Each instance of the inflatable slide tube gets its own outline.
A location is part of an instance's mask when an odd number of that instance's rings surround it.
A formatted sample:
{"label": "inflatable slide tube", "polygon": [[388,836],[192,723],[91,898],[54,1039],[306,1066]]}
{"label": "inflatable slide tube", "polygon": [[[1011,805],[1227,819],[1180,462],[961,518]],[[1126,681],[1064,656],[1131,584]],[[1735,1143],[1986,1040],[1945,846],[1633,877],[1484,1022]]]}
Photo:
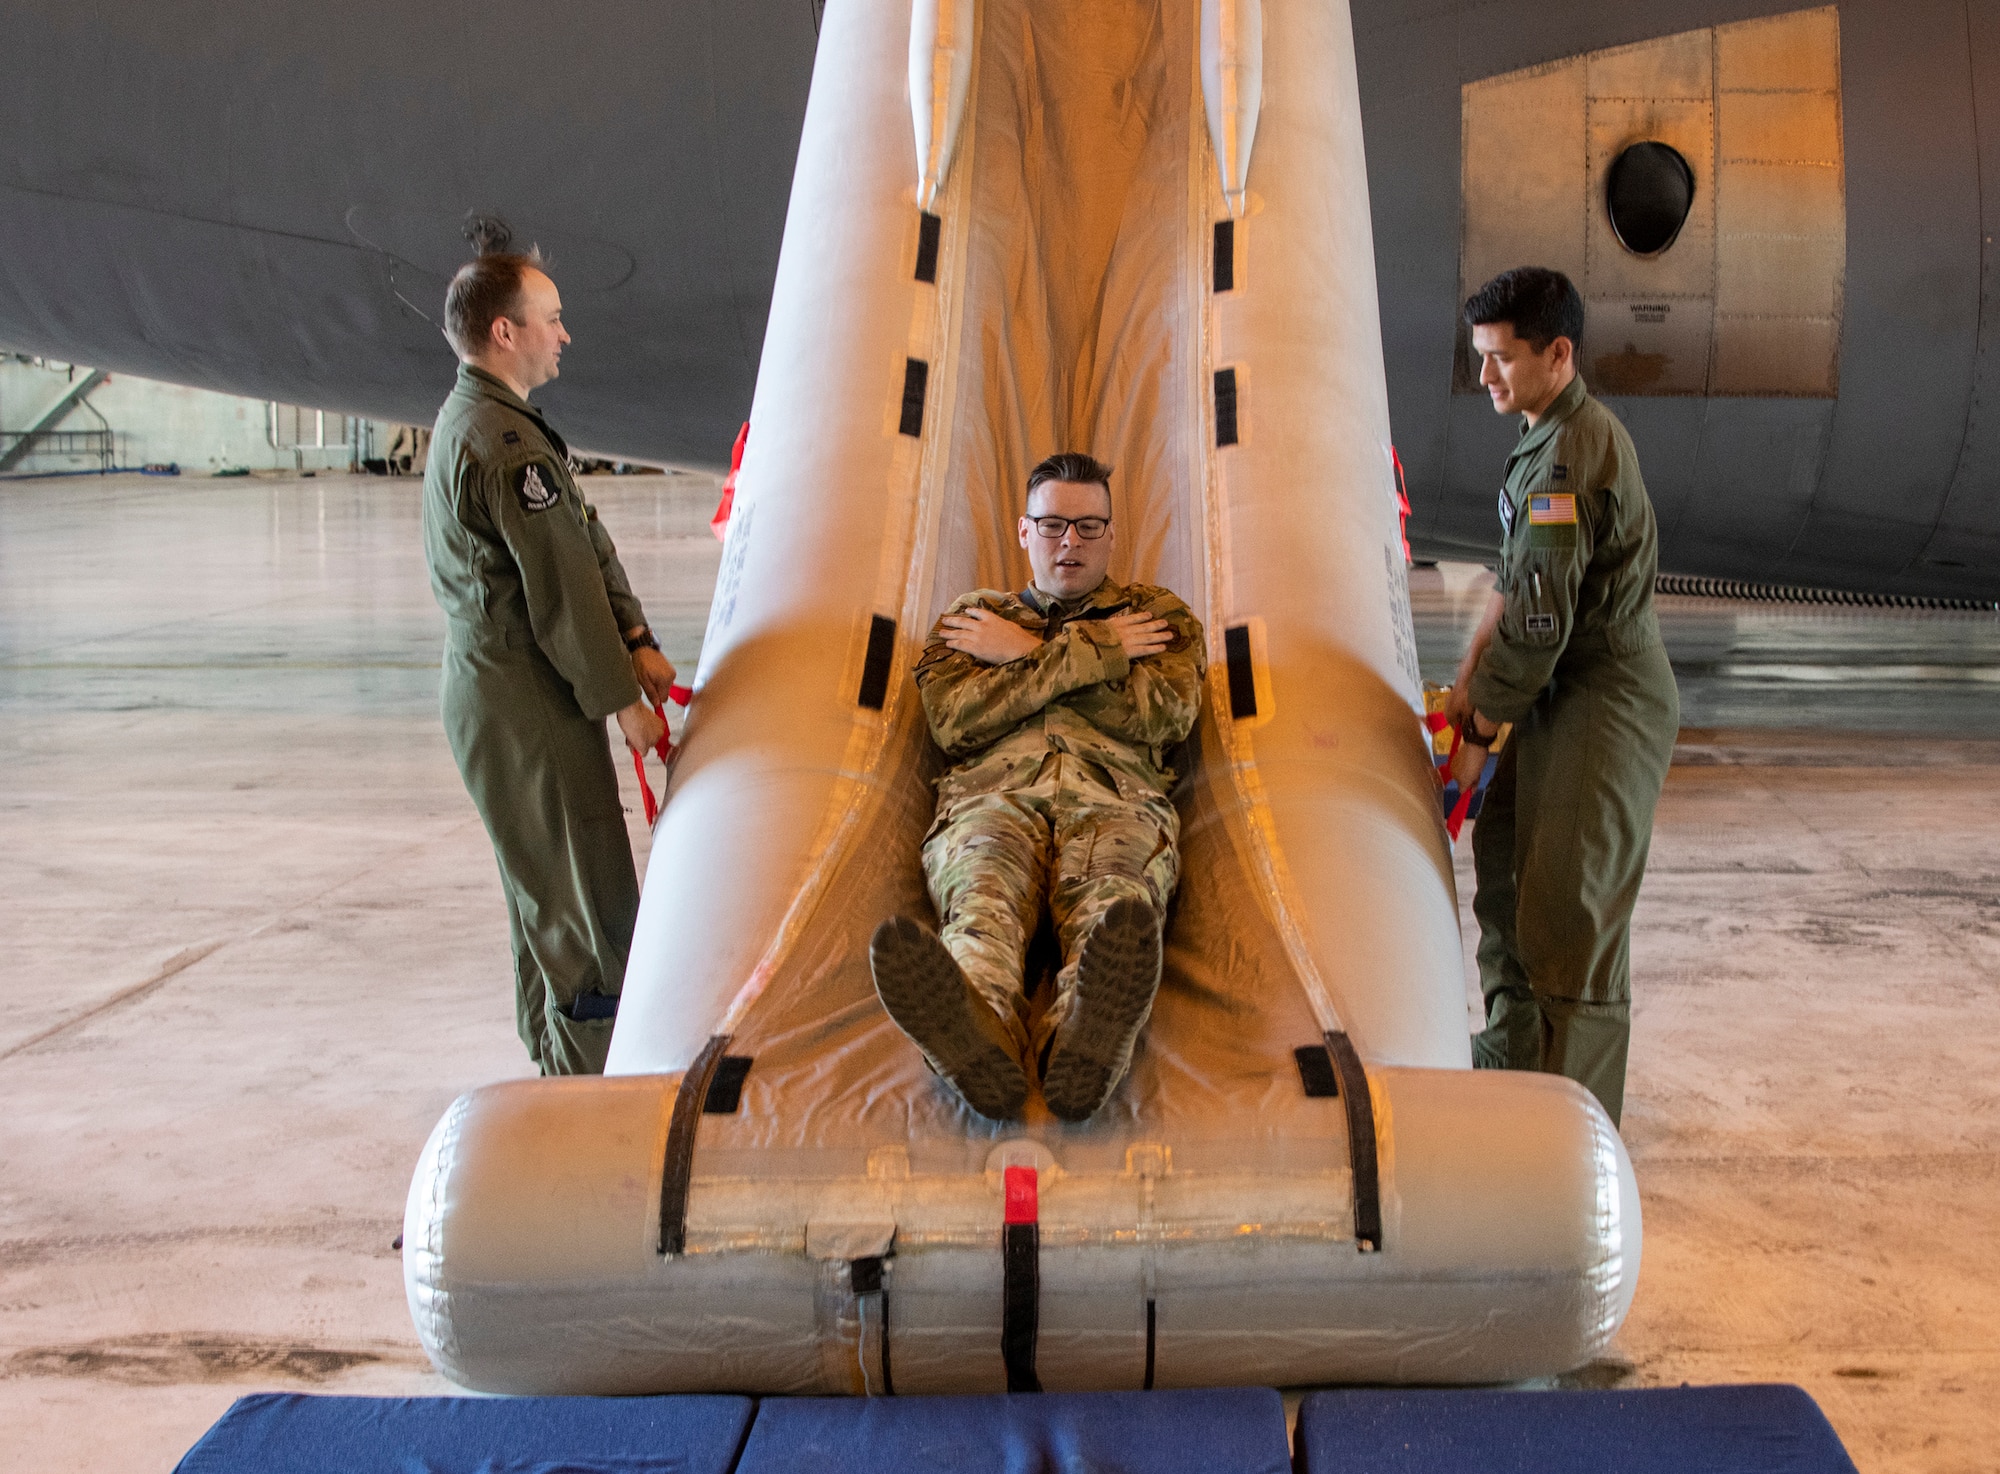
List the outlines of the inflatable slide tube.
{"label": "inflatable slide tube", "polygon": [[[1351,32],[1340,5],[1197,1],[978,0],[969,81],[915,101],[955,143],[930,213],[917,209],[910,9],[894,0],[849,0],[826,14],[746,454],[688,727],[656,838],[607,1078],[495,1085],[455,1102],[419,1162],[406,1216],[405,1277],[414,1319],[437,1365],[465,1386],[511,1392],[928,1392],[1340,1381],[1487,1381],[1558,1373],[1598,1354],[1629,1307],[1640,1259],[1639,1201],[1622,1144],[1588,1093],[1558,1078],[1471,1072],[1450,862],[1418,721],[1415,658],[1394,511]],[[875,1002],[865,956],[871,929],[892,911],[932,919],[917,861],[938,769],[909,669],[935,615],[961,591],[1027,582],[1013,530],[1028,466],[1059,446],[1114,461],[1115,576],[1173,587],[1205,620],[1213,669],[1204,713],[1178,761],[1184,859],[1161,994],[1127,1083],[1090,1124],[982,1122],[941,1088]],[[1225,199],[1202,85],[1229,74],[1236,199]],[[1229,67],[1202,63],[1227,38]]]}

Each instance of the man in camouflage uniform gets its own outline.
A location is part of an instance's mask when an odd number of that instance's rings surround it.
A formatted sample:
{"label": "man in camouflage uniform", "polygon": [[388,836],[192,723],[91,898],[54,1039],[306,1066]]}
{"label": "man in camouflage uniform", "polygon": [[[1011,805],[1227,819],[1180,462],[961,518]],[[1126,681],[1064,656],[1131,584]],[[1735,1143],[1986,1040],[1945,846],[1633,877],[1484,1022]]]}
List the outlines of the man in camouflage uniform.
{"label": "man in camouflage uniform", "polygon": [[1462,784],[1475,780],[1501,724],[1514,723],[1474,831],[1480,971],[1488,1025],[1475,1041],[1475,1064],[1561,1073],[1591,1089],[1617,1124],[1621,1116],[1630,1027],[1629,936],[1657,806],[1678,728],[1678,694],[1653,607],[1658,531],[1631,440],[1618,420],[1587,393],[1573,360],[1583,324],[1583,303],[1567,277],[1541,268],[1523,268],[1494,279],[1466,304],[1465,314],[1496,411],[1525,417],[1500,500],[1503,533],[1497,589],[1459,671],[1448,713],[1466,737],[1453,769]]}
{"label": "man in camouflage uniform", "polygon": [[[924,873],[943,928],[941,937],[908,918],[891,918],[878,928],[870,951],[878,992],[889,1013],[973,1109],[991,1119],[1015,1118],[1025,1104],[1029,1071],[1038,1071],[1051,1112],[1073,1122],[1092,1116],[1124,1077],[1159,984],[1163,914],[1178,880],[1178,828],[1168,756],[1196,721],[1206,668],[1201,626],[1182,601],[1162,587],[1114,584],[1106,576],[1114,539],[1107,468],[1085,455],[1062,453],[1035,467],[1018,533],[1036,576],[1020,595],[981,590],[964,596],[940,619],[917,665],[917,680],[933,737],[955,765],[939,780],[937,816],[923,848]],[[1023,985],[1024,958],[1046,902],[1064,957],[1051,1005],[1032,1026]]]}
{"label": "man in camouflage uniform", "polygon": [[446,332],[461,360],[457,383],[436,420],[425,476],[423,532],[434,592],[448,619],[441,694],[446,732],[463,779],[493,842],[507,901],[516,977],[517,1025],[530,1054],[545,1074],[596,1073],[603,1068],[637,911],[638,884],[603,720],[612,714],[635,752],[654,748],[665,729],[645,698],[662,701],[675,674],[660,652],[606,530],[575,487],[565,442],[527,401],[528,393],[556,376],[565,333],[557,290],[532,256],[486,255],[459,271],[448,292]]}

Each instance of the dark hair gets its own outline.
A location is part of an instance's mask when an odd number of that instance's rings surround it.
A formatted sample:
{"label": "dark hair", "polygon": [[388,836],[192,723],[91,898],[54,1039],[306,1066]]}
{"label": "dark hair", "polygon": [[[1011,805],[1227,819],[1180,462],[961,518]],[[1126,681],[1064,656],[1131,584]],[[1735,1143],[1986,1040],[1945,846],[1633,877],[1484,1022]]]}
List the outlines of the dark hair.
{"label": "dark hair", "polygon": [[1500,274],[1480,288],[1463,306],[1464,322],[1469,326],[1506,324],[1537,353],[1544,352],[1556,337],[1568,337],[1573,346],[1580,344],[1585,316],[1583,300],[1570,279],[1560,272],[1540,267],[1520,267]]}
{"label": "dark hair", "polygon": [[1027,482],[1027,495],[1029,499],[1040,485],[1052,481],[1101,485],[1109,496],[1109,481],[1113,468],[1098,461],[1087,454],[1078,452],[1062,452],[1046,457],[1030,471]]}
{"label": "dark hair", "polygon": [[455,350],[464,356],[478,352],[486,342],[495,319],[512,315],[519,305],[526,271],[543,268],[544,261],[538,249],[526,253],[496,252],[483,254],[459,268],[448,288],[445,311],[445,334]]}

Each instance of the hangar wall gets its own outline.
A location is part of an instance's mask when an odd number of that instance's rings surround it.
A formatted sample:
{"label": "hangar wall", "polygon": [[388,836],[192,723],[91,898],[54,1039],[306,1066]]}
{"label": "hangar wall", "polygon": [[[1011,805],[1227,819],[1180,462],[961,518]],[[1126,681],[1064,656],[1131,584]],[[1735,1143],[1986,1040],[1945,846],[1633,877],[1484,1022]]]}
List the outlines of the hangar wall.
{"label": "hangar wall", "polygon": [[[171,464],[192,475],[231,471],[284,472],[346,470],[389,455],[403,426],[313,408],[238,397],[118,373],[96,386],[3,474],[14,476],[41,476]],[[92,371],[87,367],[22,356],[0,357],[0,456],[14,448],[20,436]]]}

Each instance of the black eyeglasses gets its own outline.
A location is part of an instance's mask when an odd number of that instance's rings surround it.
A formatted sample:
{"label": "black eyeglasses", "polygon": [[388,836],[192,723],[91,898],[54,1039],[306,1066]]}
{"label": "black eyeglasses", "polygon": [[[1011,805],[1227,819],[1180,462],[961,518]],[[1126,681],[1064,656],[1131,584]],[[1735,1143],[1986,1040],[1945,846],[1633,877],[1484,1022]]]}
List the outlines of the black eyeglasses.
{"label": "black eyeglasses", "polygon": [[1053,516],[1028,519],[1042,537],[1052,540],[1060,539],[1072,526],[1082,540],[1096,540],[1102,537],[1110,525],[1109,518],[1089,517],[1070,519]]}

